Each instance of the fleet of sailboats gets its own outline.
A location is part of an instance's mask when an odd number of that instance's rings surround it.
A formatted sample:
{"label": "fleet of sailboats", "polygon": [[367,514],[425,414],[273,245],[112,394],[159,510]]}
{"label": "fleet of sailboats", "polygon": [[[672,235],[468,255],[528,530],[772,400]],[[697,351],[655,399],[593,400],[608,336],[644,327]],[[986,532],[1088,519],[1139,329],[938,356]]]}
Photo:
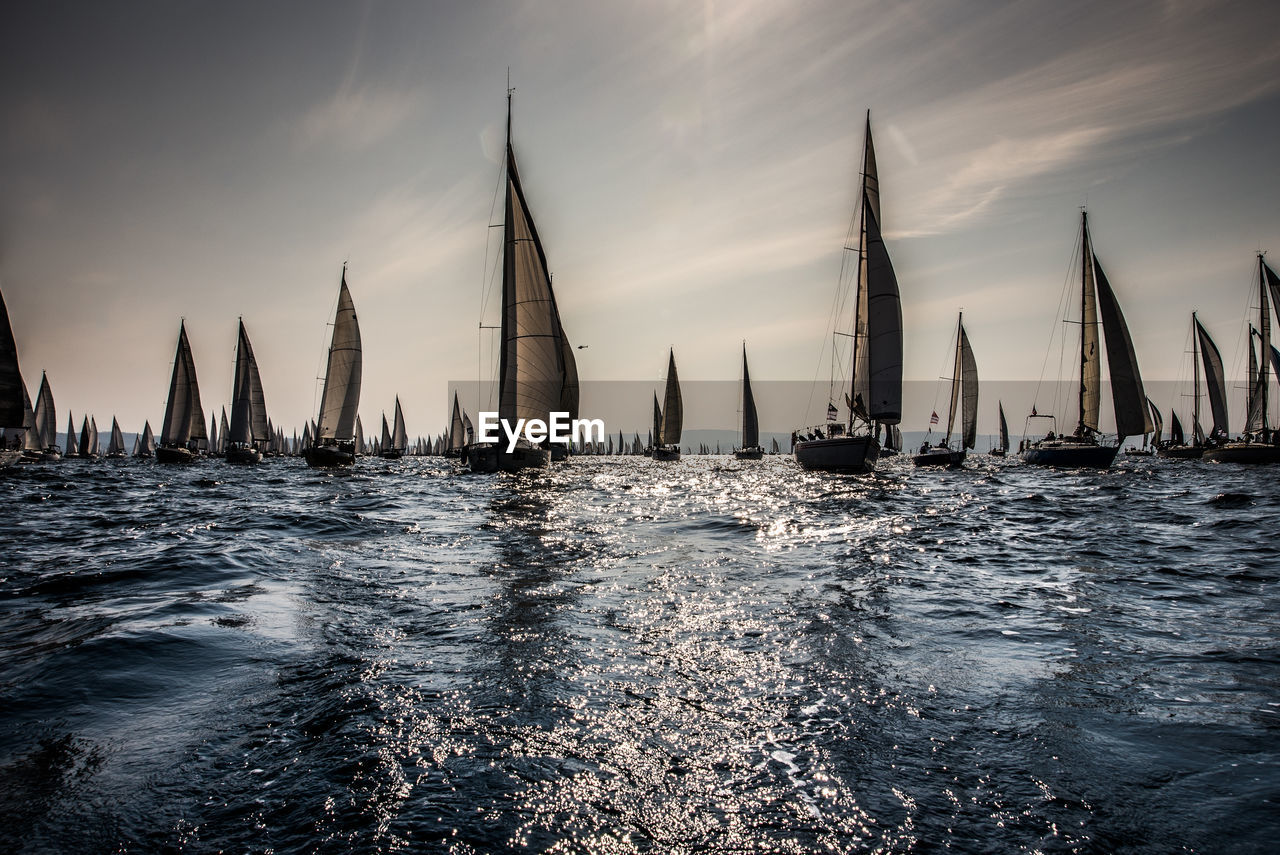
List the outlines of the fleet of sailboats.
{"label": "fleet of sailboats", "polygon": [[[155,437],[148,422],[134,440],[133,456],[186,464],[205,456],[224,456],[232,463],[260,463],[266,455],[301,454],[311,466],[350,466],[358,454],[371,453],[393,461],[407,455],[437,454],[464,461],[471,472],[509,472],[542,467],[573,454],[641,454],[663,461],[680,461],[684,401],[671,347],[662,396],[653,395],[653,422],[648,443],[624,435],[573,446],[525,437],[480,443],[455,391],[448,429],[433,437],[409,438],[398,394],[391,421],[383,414],[380,436],[366,444],[358,412],[362,369],[361,335],[343,265],[318,417],[291,439],[268,419],[259,369],[242,319],[239,324],[231,407],[205,421],[190,343],[181,322],[161,431]],[[1272,311],[1280,311],[1280,280],[1261,252],[1257,254],[1256,323],[1247,324],[1248,379],[1243,431],[1231,439],[1223,357],[1196,313],[1191,318],[1192,408],[1189,437],[1175,407],[1170,407],[1168,440],[1160,407],[1146,395],[1133,343],[1116,295],[1094,251],[1087,211],[1080,218],[1077,420],[1072,433],[1058,432],[1056,418],[1033,409],[1027,425],[1050,423],[1046,434],[1028,430],[1018,452],[1022,462],[1042,466],[1107,468],[1130,436],[1143,440],[1125,453],[1225,463],[1280,463],[1280,433],[1270,424],[1271,381],[1280,377],[1280,351],[1272,343]],[[901,452],[903,321],[898,280],[883,237],[880,185],[869,110],[866,117],[856,206],[851,216],[836,306],[850,306],[851,323],[838,316],[832,329],[850,345],[835,348],[834,368],[825,423],[792,432],[795,462],[803,469],[842,473],[871,473],[880,459]],[[512,141],[511,89],[507,104],[497,416],[505,424],[551,423],[552,412],[578,418],[580,389],[577,361],[560,314],[545,253],[520,178]],[[43,372],[34,402],[19,370],[17,348],[6,305],[0,297],[0,464],[125,457],[125,436],[114,416],[105,452],[100,447],[95,417],[84,414],[79,432],[69,412],[63,449],[58,448],[57,413],[48,376]],[[962,317],[958,318],[945,435],[940,443],[931,444],[932,425],[912,463],[917,466],[962,466],[977,437],[978,370]],[[738,459],[762,459],[758,411],[743,343]],[[1100,422],[1104,344],[1117,439],[1104,435]],[[999,443],[989,455],[1002,458],[1012,449],[1002,401],[998,403]],[[1210,429],[1203,426],[1202,398],[1209,401]],[[691,450],[714,453],[705,441]],[[774,436],[768,454],[782,453]]]}

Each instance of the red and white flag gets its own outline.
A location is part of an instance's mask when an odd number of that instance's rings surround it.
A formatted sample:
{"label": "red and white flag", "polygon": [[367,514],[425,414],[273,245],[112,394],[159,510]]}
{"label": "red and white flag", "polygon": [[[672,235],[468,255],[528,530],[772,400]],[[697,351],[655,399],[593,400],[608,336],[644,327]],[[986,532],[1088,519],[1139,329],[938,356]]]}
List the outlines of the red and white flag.
{"label": "red and white flag", "polygon": [[936,411],[933,411],[930,420],[930,425],[935,425],[939,423],[939,417]]}

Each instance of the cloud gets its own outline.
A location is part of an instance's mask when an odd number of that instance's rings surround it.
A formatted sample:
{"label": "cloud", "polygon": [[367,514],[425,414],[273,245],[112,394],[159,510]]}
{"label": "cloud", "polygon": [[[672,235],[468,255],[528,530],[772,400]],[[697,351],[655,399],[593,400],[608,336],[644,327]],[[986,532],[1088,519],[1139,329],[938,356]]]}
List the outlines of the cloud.
{"label": "cloud", "polygon": [[362,87],[354,90],[343,89],[326,101],[316,105],[303,116],[297,126],[297,139],[303,147],[326,144],[345,150],[359,150],[368,148],[388,138],[419,110],[419,95],[409,92]]}

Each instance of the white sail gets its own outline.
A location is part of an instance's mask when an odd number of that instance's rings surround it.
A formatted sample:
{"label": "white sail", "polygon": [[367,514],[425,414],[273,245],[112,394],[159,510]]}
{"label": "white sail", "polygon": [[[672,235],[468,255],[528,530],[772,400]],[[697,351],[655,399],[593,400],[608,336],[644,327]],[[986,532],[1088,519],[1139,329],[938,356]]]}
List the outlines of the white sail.
{"label": "white sail", "polygon": [[405,421],[400,402],[397,395],[395,402],[394,425],[391,435],[391,447],[403,453],[407,449],[408,441]]}
{"label": "white sail", "polygon": [[360,417],[357,414],[354,443],[357,455],[361,455],[366,454],[368,450],[366,447],[366,441]]}
{"label": "white sail", "polygon": [[362,355],[360,331],[352,299],[346,282],[344,265],[319,415],[315,436],[316,441],[331,439],[347,441],[353,440],[360,394],[362,371]]}
{"label": "white sail", "polygon": [[183,322],[180,326],[180,331],[169,393],[160,438],[163,445],[185,446],[192,439],[199,440],[207,438],[193,358]]}
{"label": "white sail", "polygon": [[673,349],[669,353],[669,364],[667,374],[664,401],[662,412],[662,444],[670,446],[679,445],[682,433],[683,411],[682,399],[676,367]]}
{"label": "white sail", "polygon": [[1108,365],[1117,430],[1120,437],[1144,435],[1154,429],[1134,348],[1119,304],[1095,255],[1093,261],[1098,301],[1106,343]]}
{"label": "white sail", "polygon": [[748,367],[744,344],[743,351],[743,367],[742,400],[743,415],[742,444],[743,448],[756,448],[759,444],[759,436],[758,415],[750,382]]}
{"label": "white sail", "polygon": [[1080,424],[1093,431],[1099,430],[1099,420],[1101,377],[1101,354],[1099,348],[1099,337],[1092,247],[1087,224],[1087,211],[1082,216],[1082,247],[1081,347]]}
{"label": "white sail", "polygon": [[466,428],[463,416],[464,414],[460,405],[457,392],[455,391],[447,445],[448,450],[455,451],[462,449],[468,442]]}
{"label": "white sail", "polygon": [[22,442],[24,450],[37,451],[43,448],[30,398],[24,381],[22,387],[24,406],[24,414],[22,434]]}

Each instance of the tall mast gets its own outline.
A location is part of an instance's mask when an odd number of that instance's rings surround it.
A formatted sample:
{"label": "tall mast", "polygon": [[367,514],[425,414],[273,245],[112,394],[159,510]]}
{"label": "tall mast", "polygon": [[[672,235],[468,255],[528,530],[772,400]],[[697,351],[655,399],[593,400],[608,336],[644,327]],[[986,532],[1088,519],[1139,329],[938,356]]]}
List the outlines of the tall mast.
{"label": "tall mast", "polygon": [[1258,384],[1260,388],[1262,437],[1263,442],[1270,442],[1270,432],[1267,421],[1270,349],[1270,312],[1263,254],[1259,251],[1258,259],[1260,306],[1260,353]]}
{"label": "tall mast", "polygon": [[[854,302],[853,346],[851,350],[852,359],[849,400],[850,404],[847,431],[852,435],[854,420],[854,409],[852,405],[857,399],[857,369],[860,343],[859,336],[859,329],[863,273],[866,261],[866,196],[867,174],[867,152],[870,145],[870,109],[866,113],[866,120],[864,134],[864,147],[860,172],[860,181],[858,199],[859,231],[855,279]],[[863,405],[868,405],[864,400]]]}
{"label": "tall mast", "polygon": [[1086,370],[1088,358],[1085,351],[1086,347],[1086,323],[1088,274],[1089,266],[1091,262],[1088,230],[1087,225],[1087,211],[1082,210],[1082,273],[1081,306],[1080,361],[1079,415],[1078,431],[1080,435],[1084,436],[1086,405],[1085,401],[1086,391]]}
{"label": "tall mast", "polygon": [[1197,433],[1201,432],[1200,417],[1200,385],[1198,342],[1198,332],[1196,328],[1198,322],[1197,313],[1193,312],[1192,342],[1193,346],[1193,443]]}

